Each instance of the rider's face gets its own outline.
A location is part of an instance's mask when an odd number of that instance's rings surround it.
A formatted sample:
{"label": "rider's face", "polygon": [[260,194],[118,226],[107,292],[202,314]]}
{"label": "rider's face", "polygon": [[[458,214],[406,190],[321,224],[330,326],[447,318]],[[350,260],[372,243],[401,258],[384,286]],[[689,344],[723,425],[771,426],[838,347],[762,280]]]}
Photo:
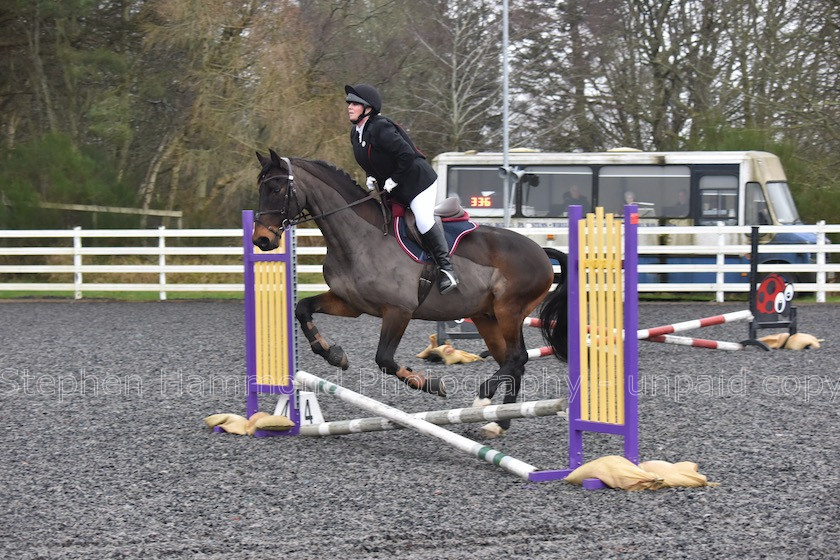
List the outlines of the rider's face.
{"label": "rider's face", "polygon": [[358,120],[364,112],[364,105],[354,102],[348,102],[348,115],[351,122]]}

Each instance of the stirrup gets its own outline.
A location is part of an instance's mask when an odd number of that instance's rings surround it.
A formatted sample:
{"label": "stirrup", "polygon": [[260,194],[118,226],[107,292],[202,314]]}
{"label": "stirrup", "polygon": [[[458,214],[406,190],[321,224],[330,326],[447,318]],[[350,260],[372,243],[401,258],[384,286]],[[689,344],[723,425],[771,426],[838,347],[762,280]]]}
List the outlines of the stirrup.
{"label": "stirrup", "polygon": [[[449,271],[442,269],[438,271],[446,277],[439,277],[438,284],[439,292],[442,296],[454,290],[459,284],[457,277]],[[440,281],[445,279],[449,281],[449,285],[445,285]]]}

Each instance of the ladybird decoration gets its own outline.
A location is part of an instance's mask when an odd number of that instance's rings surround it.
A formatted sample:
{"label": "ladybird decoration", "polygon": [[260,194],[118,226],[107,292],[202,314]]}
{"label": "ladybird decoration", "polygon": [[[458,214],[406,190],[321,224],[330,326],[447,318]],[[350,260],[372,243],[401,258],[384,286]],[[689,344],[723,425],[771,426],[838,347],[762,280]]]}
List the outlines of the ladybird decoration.
{"label": "ladybird decoration", "polygon": [[793,284],[789,283],[779,274],[774,273],[767,276],[760,284],[756,294],[756,309],[759,313],[767,315],[785,315],[789,313],[790,309],[790,303],[793,299],[794,293],[794,289]]}

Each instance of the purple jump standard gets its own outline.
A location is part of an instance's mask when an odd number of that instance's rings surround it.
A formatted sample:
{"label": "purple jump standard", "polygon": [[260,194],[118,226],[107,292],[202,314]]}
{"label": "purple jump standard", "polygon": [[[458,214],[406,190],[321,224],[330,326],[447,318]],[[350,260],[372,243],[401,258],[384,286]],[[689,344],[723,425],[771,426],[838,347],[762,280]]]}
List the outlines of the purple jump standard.
{"label": "purple jump standard", "polygon": [[289,396],[289,418],[295,423],[295,427],[287,431],[257,431],[254,436],[261,437],[298,434],[300,425],[300,414],[294,386],[294,376],[296,369],[296,353],[294,311],[296,287],[294,231],[290,229],[283,232],[279,248],[270,252],[262,252],[253,245],[251,238],[254,220],[253,211],[242,211],[243,241],[245,329],[247,384],[247,418],[259,411],[259,394],[284,394]]}
{"label": "purple jump standard", "polygon": [[[590,277],[587,285],[583,263],[596,250],[591,239],[581,239],[585,227],[578,225],[583,219],[581,206],[570,206],[569,211],[569,288],[568,292],[569,312],[568,318],[569,372],[569,467],[565,469],[530,472],[529,480],[539,482],[561,479],[583,464],[583,437],[585,432],[614,434],[623,438],[625,458],[638,464],[638,380],[638,340],[635,336],[623,337],[623,348],[614,350],[623,353],[623,378],[618,385],[623,387],[622,394],[614,396],[616,401],[623,399],[618,408],[623,418],[617,418],[613,421],[591,420],[589,412],[582,414],[582,396],[589,411],[590,400],[597,401],[598,386],[589,391],[583,366],[587,365],[587,357],[582,354],[581,339],[585,340],[588,322],[580,320],[588,311],[582,307],[588,297],[595,297],[611,289],[595,288]],[[637,238],[638,214],[636,205],[624,206],[623,266],[619,263],[623,285],[613,286],[612,291],[623,291],[623,329],[627,332],[636,332],[638,327],[638,249]],[[591,489],[603,488],[604,484],[595,478],[584,481],[584,488]],[[604,296],[621,298],[622,294],[609,293]],[[594,237],[600,243],[604,236],[602,232]],[[594,266],[603,268],[603,258]],[[601,228],[602,224],[595,222],[596,228]]]}

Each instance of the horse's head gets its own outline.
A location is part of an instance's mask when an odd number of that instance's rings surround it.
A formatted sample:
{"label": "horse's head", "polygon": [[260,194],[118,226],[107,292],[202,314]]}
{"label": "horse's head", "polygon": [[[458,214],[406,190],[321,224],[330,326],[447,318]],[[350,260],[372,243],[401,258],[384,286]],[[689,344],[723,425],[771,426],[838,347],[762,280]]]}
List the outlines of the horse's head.
{"label": "horse's head", "polygon": [[263,251],[268,251],[276,248],[279,244],[283,231],[292,225],[294,219],[300,216],[304,212],[305,196],[295,186],[291,163],[288,158],[281,158],[274,151],[270,150],[270,157],[266,157],[257,152],[257,157],[262,167],[258,177],[259,199],[258,210],[255,216],[255,221],[252,242]]}

